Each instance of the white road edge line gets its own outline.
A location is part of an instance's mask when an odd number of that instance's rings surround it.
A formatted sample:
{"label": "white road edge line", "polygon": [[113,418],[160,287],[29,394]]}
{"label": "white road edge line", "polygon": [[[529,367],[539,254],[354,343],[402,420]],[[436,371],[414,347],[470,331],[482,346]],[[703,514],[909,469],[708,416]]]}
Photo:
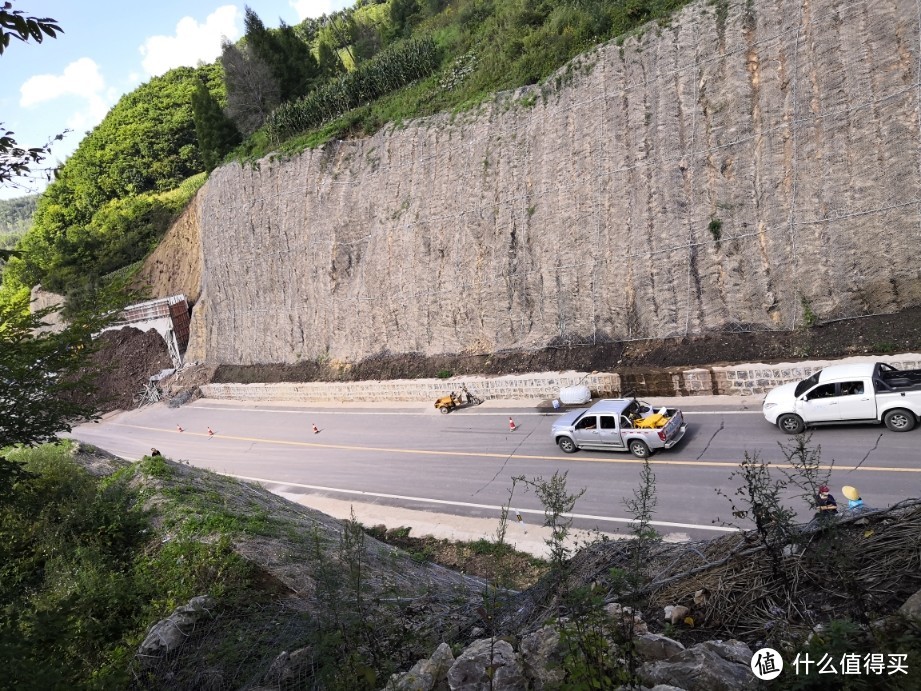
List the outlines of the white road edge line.
{"label": "white road edge line", "polygon": [[[223,473],[229,477],[280,486],[289,487],[296,487],[314,490],[378,498],[394,499],[461,507],[487,509],[501,511],[502,507],[498,506],[409,496],[342,489],[260,478],[227,473]],[[738,532],[738,529],[729,527],[660,521],[650,521],[651,525],[666,527],[705,530],[721,532]],[[564,517],[629,524],[634,522],[634,519],[593,515],[589,514],[567,513]],[[518,509],[513,509],[517,512],[538,515],[544,515],[544,510]]]}

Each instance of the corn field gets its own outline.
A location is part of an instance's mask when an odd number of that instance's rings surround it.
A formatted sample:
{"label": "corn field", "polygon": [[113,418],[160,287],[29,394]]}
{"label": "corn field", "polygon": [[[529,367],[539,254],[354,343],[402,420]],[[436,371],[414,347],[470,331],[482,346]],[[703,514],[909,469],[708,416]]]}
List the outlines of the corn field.
{"label": "corn field", "polygon": [[433,73],[439,65],[438,50],[432,38],[423,38],[400,43],[382,52],[353,71],[321,86],[303,98],[282,105],[270,114],[266,122],[269,137],[276,144],[288,138],[309,130],[356,107],[369,102]]}

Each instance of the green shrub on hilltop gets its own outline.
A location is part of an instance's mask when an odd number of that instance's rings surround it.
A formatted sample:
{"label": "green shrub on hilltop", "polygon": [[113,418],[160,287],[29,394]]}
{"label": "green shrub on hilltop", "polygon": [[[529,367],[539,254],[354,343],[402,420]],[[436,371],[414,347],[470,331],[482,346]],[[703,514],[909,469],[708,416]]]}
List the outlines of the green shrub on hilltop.
{"label": "green shrub on hilltop", "polygon": [[206,179],[206,175],[202,172],[183,181],[175,188],[165,192],[154,192],[112,199],[97,210],[89,223],[69,226],[57,238],[45,231],[46,227],[37,224],[35,231],[26,235],[18,245],[23,255],[9,260],[4,283],[10,286],[30,286],[40,282],[45,289],[65,295],[68,299],[67,314],[72,314],[84,308],[105,282],[106,275],[143,259],[151,252]]}
{"label": "green shrub on hilltop", "polygon": [[83,292],[101,276],[142,258],[153,248],[194,193],[186,181],[205,169],[199,150],[192,113],[191,97],[202,79],[214,93],[222,94],[221,70],[216,64],[197,68],[178,68],[151,80],[120,99],[103,121],[83,139],[74,154],[64,163],[55,180],[39,198],[31,228],[18,243],[23,255],[9,262],[4,270],[4,284],[13,288],[41,283],[60,293]]}
{"label": "green shrub on hilltop", "polygon": [[270,138],[276,144],[290,137],[300,134],[360,105],[370,102],[411,82],[430,75],[439,64],[438,49],[430,38],[421,38],[396,45],[382,52],[369,61],[358,66],[355,70],[321,86],[302,99],[284,104],[275,110],[268,118],[266,128]]}

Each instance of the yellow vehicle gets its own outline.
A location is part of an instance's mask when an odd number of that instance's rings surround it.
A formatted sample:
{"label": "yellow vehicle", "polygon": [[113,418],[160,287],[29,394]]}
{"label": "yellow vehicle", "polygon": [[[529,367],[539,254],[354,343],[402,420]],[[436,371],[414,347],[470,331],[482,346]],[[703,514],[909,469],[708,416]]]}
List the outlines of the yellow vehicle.
{"label": "yellow vehicle", "polygon": [[447,414],[456,408],[461,406],[462,403],[460,395],[452,391],[449,395],[438,398],[435,402],[435,408],[440,410],[441,414]]}
{"label": "yellow vehicle", "polygon": [[446,414],[463,405],[478,405],[483,403],[483,399],[469,391],[466,385],[461,385],[461,392],[452,391],[449,395],[438,398],[435,402],[435,408],[440,410],[441,413]]}

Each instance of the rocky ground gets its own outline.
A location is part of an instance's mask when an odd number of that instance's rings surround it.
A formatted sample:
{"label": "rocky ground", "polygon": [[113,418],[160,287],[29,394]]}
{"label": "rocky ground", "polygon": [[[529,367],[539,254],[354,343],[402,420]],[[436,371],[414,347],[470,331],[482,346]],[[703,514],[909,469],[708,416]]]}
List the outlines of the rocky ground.
{"label": "rocky ground", "polygon": [[[490,355],[448,355],[428,358],[418,354],[383,354],[353,364],[330,360],[306,361],[296,364],[268,364],[248,366],[222,365],[216,368],[196,367],[182,369],[180,376],[164,383],[171,397],[209,381],[224,382],[349,381],[423,378],[457,375],[495,375],[562,370],[630,372],[748,362],[776,362],[809,359],[829,359],[857,355],[883,355],[921,350],[921,307],[895,314],[860,318],[784,332],[719,333],[674,339],[609,343],[595,346],[550,347],[535,351],[494,353]],[[101,366],[100,389],[105,401],[103,411],[133,407],[135,397],[150,375],[171,366],[164,342],[152,331],[144,333],[132,328],[103,334],[103,344],[95,359]]]}

